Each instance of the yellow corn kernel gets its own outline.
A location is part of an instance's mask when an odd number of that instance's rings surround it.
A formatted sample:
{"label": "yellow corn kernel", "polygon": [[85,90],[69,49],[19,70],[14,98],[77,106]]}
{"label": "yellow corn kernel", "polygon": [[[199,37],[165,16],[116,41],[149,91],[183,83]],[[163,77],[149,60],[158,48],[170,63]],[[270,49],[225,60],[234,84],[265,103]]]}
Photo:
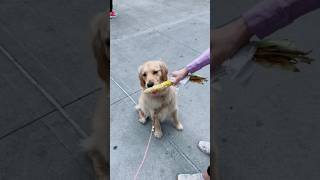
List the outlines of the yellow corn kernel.
{"label": "yellow corn kernel", "polygon": [[145,89],[144,92],[145,93],[153,93],[163,90],[163,89],[173,85],[175,84],[171,81],[168,80],[161,83],[162,84],[154,85],[153,87]]}

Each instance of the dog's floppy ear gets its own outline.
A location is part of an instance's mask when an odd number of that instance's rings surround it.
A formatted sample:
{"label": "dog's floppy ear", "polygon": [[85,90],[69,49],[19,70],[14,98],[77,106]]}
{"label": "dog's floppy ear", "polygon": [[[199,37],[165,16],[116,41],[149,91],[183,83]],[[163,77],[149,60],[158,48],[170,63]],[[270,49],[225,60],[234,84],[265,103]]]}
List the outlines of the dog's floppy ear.
{"label": "dog's floppy ear", "polygon": [[166,81],[168,79],[167,75],[168,77],[168,68],[166,64],[162,61],[162,58],[160,61],[160,67],[161,75],[161,79],[162,81]]}
{"label": "dog's floppy ear", "polygon": [[139,66],[138,71],[139,75],[140,85],[142,88],[145,88],[145,82],[143,78],[143,70],[142,72],[143,66],[141,66],[143,65]]}
{"label": "dog's floppy ear", "polygon": [[109,36],[107,32],[109,28],[107,26],[107,18],[104,14],[100,14],[94,18],[92,26],[92,39],[91,43],[95,59],[97,60],[97,67],[98,73],[100,78],[106,82],[107,82],[107,64],[109,61],[109,57],[107,53],[108,53],[110,42],[109,41]]}

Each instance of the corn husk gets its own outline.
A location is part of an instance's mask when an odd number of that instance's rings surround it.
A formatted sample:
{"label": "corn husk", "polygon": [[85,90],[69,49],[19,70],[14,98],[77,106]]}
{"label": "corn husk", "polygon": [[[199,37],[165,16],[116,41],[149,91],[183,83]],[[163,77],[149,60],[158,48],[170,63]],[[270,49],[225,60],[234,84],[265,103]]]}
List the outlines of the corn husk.
{"label": "corn husk", "polygon": [[294,46],[292,42],[285,40],[276,41],[268,40],[264,40],[262,41],[256,42],[256,47],[257,49],[254,56],[254,61],[262,66],[270,68],[271,67],[278,67],[284,70],[287,70],[295,72],[300,72],[296,65],[300,63],[311,64],[311,62],[315,60],[307,56],[312,52],[310,51],[303,51],[299,50],[295,47]]}
{"label": "corn husk", "polygon": [[207,78],[199,76],[200,75],[190,74],[189,77],[189,81],[194,83],[203,84],[208,81]]}

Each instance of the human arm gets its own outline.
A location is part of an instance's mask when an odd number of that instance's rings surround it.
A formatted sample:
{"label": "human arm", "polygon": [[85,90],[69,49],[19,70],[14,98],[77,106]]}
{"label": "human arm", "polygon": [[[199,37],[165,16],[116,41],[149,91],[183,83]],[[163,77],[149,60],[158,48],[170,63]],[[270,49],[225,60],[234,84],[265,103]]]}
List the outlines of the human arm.
{"label": "human arm", "polygon": [[242,15],[247,25],[250,32],[254,34],[261,39],[271,34],[277,30],[282,28],[293,22],[296,19],[320,7],[320,0],[264,0],[246,12]]}
{"label": "human arm", "polygon": [[173,79],[174,83],[178,83],[183,79],[190,73],[193,73],[199,70],[203,67],[209,64],[210,64],[210,48],[206,49],[201,55],[196,58],[190,63],[185,67],[177,71],[172,72]]}

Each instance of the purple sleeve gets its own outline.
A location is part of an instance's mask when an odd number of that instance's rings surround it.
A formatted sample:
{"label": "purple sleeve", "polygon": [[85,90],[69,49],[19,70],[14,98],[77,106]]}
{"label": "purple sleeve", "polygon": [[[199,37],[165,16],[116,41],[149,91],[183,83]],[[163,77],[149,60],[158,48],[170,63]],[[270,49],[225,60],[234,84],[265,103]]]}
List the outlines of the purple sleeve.
{"label": "purple sleeve", "polygon": [[199,70],[203,67],[209,64],[210,64],[210,48],[207,49],[207,50],[203,52],[200,56],[195,59],[189,64],[186,67],[189,73],[193,73]]}
{"label": "purple sleeve", "polygon": [[242,15],[246,22],[248,26],[250,32],[254,34],[261,39],[271,34],[277,30],[293,22],[294,20],[303,15],[320,7],[320,0],[264,0],[258,4],[253,8]]}

